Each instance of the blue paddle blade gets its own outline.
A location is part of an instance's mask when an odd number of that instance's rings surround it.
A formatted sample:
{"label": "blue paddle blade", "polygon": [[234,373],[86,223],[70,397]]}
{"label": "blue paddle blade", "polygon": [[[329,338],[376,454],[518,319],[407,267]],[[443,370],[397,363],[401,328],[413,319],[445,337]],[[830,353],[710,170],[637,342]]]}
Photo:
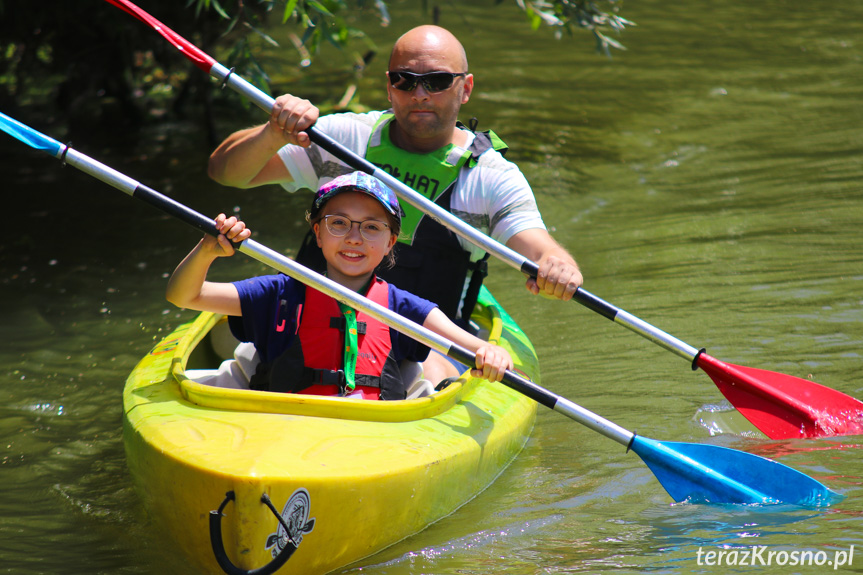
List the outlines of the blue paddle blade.
{"label": "blue paddle blade", "polygon": [[36,131],[0,112],[0,129],[26,144],[36,149],[43,150],[56,157],[63,144]]}
{"label": "blue paddle blade", "polygon": [[845,498],[808,476],[777,462],[751,454],[719,446],[678,442],[663,442],[637,436],[633,440],[631,448],[653,472],[661,484],[675,501],[689,501],[695,503],[768,504],[785,503],[808,507],[828,506]]}

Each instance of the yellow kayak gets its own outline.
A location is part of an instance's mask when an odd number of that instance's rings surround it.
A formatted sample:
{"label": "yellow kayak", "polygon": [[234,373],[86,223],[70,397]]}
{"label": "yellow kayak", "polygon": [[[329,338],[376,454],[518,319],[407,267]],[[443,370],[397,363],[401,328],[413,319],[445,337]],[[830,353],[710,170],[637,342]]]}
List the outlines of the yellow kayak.
{"label": "yellow kayak", "polygon": [[[446,388],[427,397],[397,401],[368,401],[331,397],[274,393],[219,387],[200,382],[224,360],[217,352],[219,335],[228,330],[224,318],[205,312],[161,341],[133,370],[124,389],[124,439],[130,471],[156,526],[181,547],[199,571],[241,573],[262,568],[260,573],[322,574],[367,557],[447,516],[487,487],[520,451],[532,430],[537,403],[503,385],[469,377],[469,372]],[[472,320],[486,337],[508,348],[518,370],[537,382],[539,375],[537,358],[529,339],[484,288]]]}

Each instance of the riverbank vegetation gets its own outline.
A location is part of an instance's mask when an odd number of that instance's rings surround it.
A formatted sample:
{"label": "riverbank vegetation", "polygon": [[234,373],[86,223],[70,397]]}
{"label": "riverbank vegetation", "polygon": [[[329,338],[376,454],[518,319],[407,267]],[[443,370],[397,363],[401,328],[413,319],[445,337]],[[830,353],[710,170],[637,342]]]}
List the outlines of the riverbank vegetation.
{"label": "riverbank vegetation", "polygon": [[[209,80],[176,55],[173,47],[145,26],[139,25],[127,14],[105,3],[91,2],[30,3],[23,7],[7,0],[0,0],[0,109],[12,113],[23,107],[37,108],[46,123],[62,117],[72,132],[77,124],[91,126],[95,121],[106,126],[134,129],[144,123],[199,114],[213,140],[213,106],[216,101],[240,99],[234,93],[216,90]],[[366,67],[381,51],[375,40],[390,22],[390,6],[383,0],[191,0],[186,2],[148,0],[140,3],[143,9],[264,90],[273,93],[275,72],[281,84],[301,82],[319,63],[321,53],[329,71],[335,69],[339,89],[319,101],[324,108],[343,109],[356,104],[359,81]],[[505,2],[515,2],[527,16],[526,25],[541,31],[549,30],[566,42],[566,35],[582,42],[581,30],[592,33],[598,52],[609,54],[611,48],[624,49],[613,36],[631,23],[618,15],[620,0],[487,0],[490,14]],[[399,9],[416,10],[416,22],[437,23],[443,14],[459,10],[456,3],[425,0]],[[283,50],[279,64],[266,60],[274,47]]]}

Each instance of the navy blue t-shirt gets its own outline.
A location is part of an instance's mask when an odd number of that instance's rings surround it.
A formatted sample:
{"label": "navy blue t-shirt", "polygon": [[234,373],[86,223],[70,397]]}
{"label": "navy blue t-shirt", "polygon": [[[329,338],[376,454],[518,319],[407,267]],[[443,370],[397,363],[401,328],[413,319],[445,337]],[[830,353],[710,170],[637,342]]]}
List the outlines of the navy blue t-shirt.
{"label": "navy blue t-shirt", "polygon": [[[242,313],[242,317],[229,317],[229,325],[234,336],[241,341],[254,343],[262,363],[270,363],[279,357],[287,348],[295,336],[298,328],[299,304],[304,303],[306,285],[285,275],[279,274],[251,278],[233,283],[238,290]],[[416,323],[421,325],[436,304],[388,284],[388,304],[389,309]],[[427,358],[429,351],[428,347],[395,330],[390,327],[393,357],[399,362],[405,359],[420,362]]]}

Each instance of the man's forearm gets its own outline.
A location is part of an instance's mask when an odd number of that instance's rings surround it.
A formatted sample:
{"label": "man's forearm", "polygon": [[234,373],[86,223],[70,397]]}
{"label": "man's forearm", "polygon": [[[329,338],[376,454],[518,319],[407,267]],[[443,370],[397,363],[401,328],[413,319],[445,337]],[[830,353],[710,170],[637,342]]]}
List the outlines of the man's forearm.
{"label": "man's forearm", "polygon": [[211,178],[220,184],[240,188],[249,188],[259,184],[256,180],[265,169],[273,157],[285,143],[284,139],[268,128],[268,124],[259,126],[236,132],[230,136],[211,154],[208,166],[208,173]]}

